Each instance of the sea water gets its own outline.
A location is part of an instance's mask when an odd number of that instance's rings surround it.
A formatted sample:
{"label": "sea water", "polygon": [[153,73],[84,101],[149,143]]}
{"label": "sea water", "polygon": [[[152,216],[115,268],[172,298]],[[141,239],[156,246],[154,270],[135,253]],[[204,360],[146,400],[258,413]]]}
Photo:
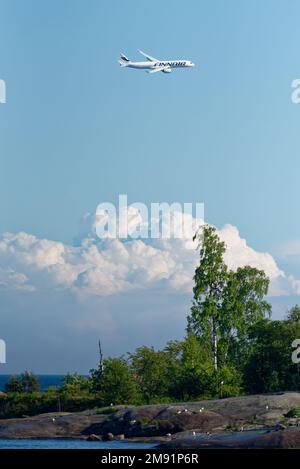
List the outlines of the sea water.
{"label": "sea water", "polygon": [[0,450],[5,449],[93,449],[97,450],[102,449],[149,449],[155,447],[156,445],[152,443],[138,443],[122,441],[112,441],[110,442],[78,440],[74,439],[4,439],[0,440]]}

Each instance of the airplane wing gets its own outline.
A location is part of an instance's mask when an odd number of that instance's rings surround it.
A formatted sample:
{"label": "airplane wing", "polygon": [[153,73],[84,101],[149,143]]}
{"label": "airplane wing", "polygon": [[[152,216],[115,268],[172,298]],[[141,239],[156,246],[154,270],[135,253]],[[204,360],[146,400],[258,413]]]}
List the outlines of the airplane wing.
{"label": "airplane wing", "polygon": [[139,53],[143,55],[143,56],[147,58],[147,60],[156,62],[159,61],[159,60],[147,54],[140,50],[138,50]]}
{"label": "airplane wing", "polygon": [[151,74],[158,72],[163,72],[167,73],[171,72],[171,68],[168,66],[160,66],[162,67],[157,67],[152,69],[149,71],[147,72]]}

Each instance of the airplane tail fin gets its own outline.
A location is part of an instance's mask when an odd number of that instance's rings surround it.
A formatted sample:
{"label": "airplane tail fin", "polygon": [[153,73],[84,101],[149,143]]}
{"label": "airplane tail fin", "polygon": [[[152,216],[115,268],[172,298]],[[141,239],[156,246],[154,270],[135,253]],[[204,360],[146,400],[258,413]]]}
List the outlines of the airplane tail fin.
{"label": "airplane tail fin", "polygon": [[128,65],[130,61],[124,54],[120,54],[120,60],[118,60],[119,63],[121,67],[125,67],[128,66]]}

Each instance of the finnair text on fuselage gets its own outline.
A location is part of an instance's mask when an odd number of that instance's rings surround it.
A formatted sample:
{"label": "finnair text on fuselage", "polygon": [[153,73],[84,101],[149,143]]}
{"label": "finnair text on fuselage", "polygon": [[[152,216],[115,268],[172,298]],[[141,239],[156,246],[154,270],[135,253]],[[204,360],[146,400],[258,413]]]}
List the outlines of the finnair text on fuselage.
{"label": "finnair text on fuselage", "polygon": [[193,65],[189,65],[189,61],[185,61],[185,60],[181,61],[171,60],[169,61],[149,62],[129,62],[128,67],[135,68],[139,68],[148,69],[154,67],[189,67]]}
{"label": "finnair text on fuselage", "polygon": [[173,60],[171,61],[164,61],[155,63],[155,66],[162,66],[167,65],[171,67],[185,67],[192,66],[190,61],[184,61],[186,60],[180,61]]}

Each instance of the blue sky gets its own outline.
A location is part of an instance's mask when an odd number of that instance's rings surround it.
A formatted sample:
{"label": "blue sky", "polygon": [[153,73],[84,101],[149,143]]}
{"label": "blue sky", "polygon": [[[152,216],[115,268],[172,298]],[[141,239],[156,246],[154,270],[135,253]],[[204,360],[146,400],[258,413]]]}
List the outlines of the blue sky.
{"label": "blue sky", "polygon": [[[7,84],[7,103],[0,106],[0,233],[25,231],[39,237],[70,244],[78,231],[79,220],[86,211],[94,212],[98,203],[106,201],[116,202],[119,194],[128,194],[129,202],[204,202],[207,221],[221,228],[226,222],[236,226],[253,249],[271,253],[286,274],[300,275],[299,261],[300,256],[298,202],[300,161],[299,154],[300,107],[291,103],[291,81],[299,77],[298,55],[300,6],[298,1],[263,0],[173,1],[59,0],[0,0],[0,76]],[[117,61],[120,51],[133,59],[138,58],[138,47],[159,58],[185,58],[197,63],[194,69],[150,76],[143,72],[119,68]],[[17,306],[4,298],[10,312],[7,318],[7,334],[13,336],[9,318],[16,314]],[[14,369],[27,364],[19,364],[16,354]],[[81,369],[87,367],[88,355]],[[178,326],[173,335],[180,335]],[[288,250],[292,241],[294,251]],[[110,353],[117,351],[111,346]]]}

